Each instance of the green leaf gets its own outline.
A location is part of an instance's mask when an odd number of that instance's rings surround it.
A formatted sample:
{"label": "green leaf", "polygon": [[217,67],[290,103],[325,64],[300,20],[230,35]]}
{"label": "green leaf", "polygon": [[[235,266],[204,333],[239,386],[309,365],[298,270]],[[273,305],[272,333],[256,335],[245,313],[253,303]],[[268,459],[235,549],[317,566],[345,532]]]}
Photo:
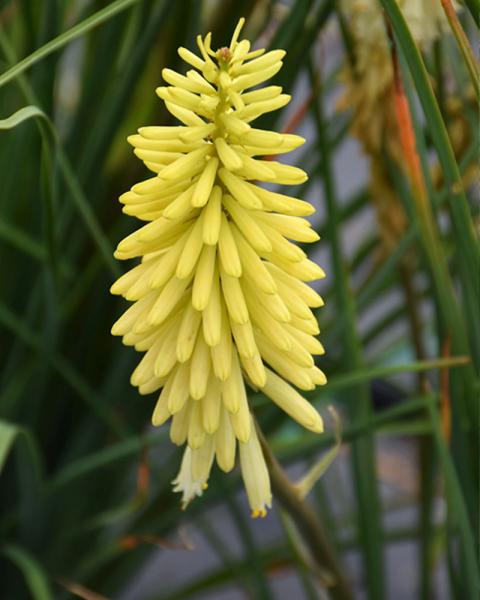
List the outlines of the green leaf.
{"label": "green leaf", "polygon": [[458,530],[461,543],[459,549],[461,562],[467,576],[465,583],[467,593],[466,597],[475,597],[478,593],[480,582],[480,574],[476,554],[474,535],[471,528],[462,492],[451,456],[443,438],[441,424],[437,406],[431,400],[428,405],[430,417],[434,427],[434,438],[445,481],[449,515],[454,528]]}
{"label": "green leaf", "polygon": [[329,406],[328,408],[334,420],[334,427],[335,443],[333,447],[313,465],[305,475],[295,484],[298,490],[299,495],[302,499],[306,497],[326,471],[335,459],[340,449],[342,440],[341,437],[341,422],[338,413],[333,406]]}
{"label": "green leaf", "polygon": [[5,130],[12,129],[16,127],[26,121],[32,118],[39,118],[44,120],[48,126],[50,125],[50,121],[46,114],[42,110],[36,106],[27,106],[20,109],[13,114],[9,117],[4,119],[0,119],[0,130]]}
{"label": "green leaf", "polygon": [[[59,142],[55,132],[55,127],[51,120],[42,110],[35,106],[25,107],[31,109],[23,120],[32,116],[39,116],[47,122],[48,130],[52,132],[52,138],[57,141],[58,164],[70,194],[69,196],[78,210],[99,250],[104,262],[108,267],[114,277],[118,277],[121,272],[117,262],[113,258],[111,244],[100,226],[96,217],[85,196],[69,159],[65,151]],[[0,28],[0,44],[10,61],[14,61],[15,57],[12,49],[1,27]],[[37,100],[32,88],[27,82],[21,79],[20,83],[22,90],[28,101],[35,101]],[[37,115],[36,112],[42,113]]]}
{"label": "green leaf", "polygon": [[9,81],[17,77],[26,70],[52,53],[101,24],[109,20],[115,15],[133,5],[137,0],[115,0],[115,1],[67,31],[61,34],[13,66],[0,76],[0,87]]}
{"label": "green leaf", "polygon": [[34,600],[53,600],[54,598],[50,586],[47,575],[38,561],[24,549],[19,546],[13,545],[7,545],[0,548],[0,553],[10,560],[21,572],[24,578],[26,584]]}
{"label": "green leaf", "polygon": [[41,473],[41,466],[40,453],[35,440],[30,431],[25,428],[7,421],[0,419],[0,475],[2,471],[7,459],[15,444],[23,440],[36,474],[39,478]]}
{"label": "green leaf", "polygon": [[442,118],[430,81],[426,68],[403,16],[395,0],[380,0],[391,22],[393,28],[410,70],[415,86],[443,172],[448,190],[448,198],[453,226],[457,235],[460,273],[466,290],[471,289],[477,300],[476,304],[480,305],[480,280],[471,275],[480,271],[480,247],[476,238],[472,221],[459,170],[445,124]]}
{"label": "green leaf", "polygon": [[35,351],[55,369],[62,377],[78,394],[97,417],[102,421],[114,432],[121,437],[125,431],[124,425],[119,421],[118,417],[110,412],[99,399],[96,393],[89,384],[67,359],[60,355],[49,352],[37,335],[33,332],[23,323],[18,318],[8,307],[0,303],[0,324],[12,331],[28,346]]}

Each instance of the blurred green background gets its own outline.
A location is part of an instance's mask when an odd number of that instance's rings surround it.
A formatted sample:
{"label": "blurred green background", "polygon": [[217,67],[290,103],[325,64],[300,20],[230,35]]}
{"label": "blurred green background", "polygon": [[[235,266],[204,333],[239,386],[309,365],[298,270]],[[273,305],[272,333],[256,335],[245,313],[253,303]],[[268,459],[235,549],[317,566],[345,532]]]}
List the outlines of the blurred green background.
{"label": "blurred green background", "polygon": [[[266,520],[251,522],[238,473],[213,475],[208,491],[183,513],[170,483],[179,467],[180,451],[169,442],[167,428],[152,430],[149,423],[155,397],[140,397],[128,381],[139,355],[110,336],[110,328],[126,304],[109,294],[109,286],[125,267],[111,257],[115,244],[139,224],[122,213],[117,197],[149,174],[125,141],[140,126],[173,122],[154,93],[165,66],[182,71],[177,46],[194,49],[196,34],[212,31],[214,48],[227,44],[240,15],[248,19],[243,34],[257,47],[287,49],[284,67],[274,80],[294,97],[289,107],[260,119],[257,126],[299,132],[308,144],[285,158],[310,173],[310,181],[288,193],[310,200],[318,209],[312,220],[323,239],[308,251],[328,271],[319,288],[327,304],[318,314],[325,354],[320,363],[330,384],[308,396],[326,419],[327,433],[319,437],[304,431],[258,394],[250,401],[273,450],[294,480],[336,443],[327,406],[333,403],[341,416],[342,444],[336,459],[308,496],[342,562],[354,598],[474,598],[478,596],[478,419],[480,348],[478,214],[478,67],[448,26],[420,52],[394,0],[380,0],[392,30],[398,70],[410,106],[424,190],[415,187],[397,128],[383,128],[381,152],[361,152],[381,116],[360,97],[362,72],[354,73],[359,51],[348,10],[329,0],[201,0],[162,1],[0,0],[0,355],[0,596],[8,600],[66,598],[142,600],[328,597],[328,573],[313,572],[298,532],[277,502]],[[477,42],[478,0],[469,0],[458,14],[468,36]],[[363,109],[365,120],[358,131],[358,115]],[[373,62],[368,77],[376,78]]]}

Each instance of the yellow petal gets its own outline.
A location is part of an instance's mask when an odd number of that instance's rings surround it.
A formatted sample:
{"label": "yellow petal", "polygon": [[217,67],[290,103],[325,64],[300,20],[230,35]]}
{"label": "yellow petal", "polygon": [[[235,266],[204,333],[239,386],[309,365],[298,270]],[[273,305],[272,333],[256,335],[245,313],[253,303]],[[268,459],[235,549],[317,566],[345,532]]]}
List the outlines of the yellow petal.
{"label": "yellow petal", "polygon": [[255,209],[262,209],[262,204],[252,188],[243,180],[236,176],[225,168],[221,168],[218,173],[220,178],[237,202],[246,208]]}
{"label": "yellow petal", "polygon": [[188,432],[188,444],[193,450],[201,447],[205,439],[205,432],[203,428],[202,419],[201,402],[193,402],[191,406]]}
{"label": "yellow petal", "polygon": [[258,217],[259,219],[278,231],[281,234],[290,239],[301,242],[308,243],[314,242],[320,239],[319,235],[317,233],[306,220],[298,217],[271,213],[259,212]]}
{"label": "yellow petal", "polygon": [[282,282],[287,289],[289,288],[293,290],[296,294],[302,298],[307,305],[313,307],[319,307],[324,305],[323,300],[316,291],[312,289],[309,285],[293,277],[275,265],[270,263],[265,263],[268,269],[276,281]]}
{"label": "yellow petal", "polygon": [[177,196],[175,200],[169,205],[165,209],[162,216],[165,218],[174,220],[179,219],[183,219],[187,217],[192,211],[192,196],[194,193],[194,186],[191,186],[181,194]]}
{"label": "yellow petal", "polygon": [[218,137],[215,140],[215,146],[219,157],[226,169],[234,171],[242,168],[243,163],[240,157],[227,143],[224,138]]}
{"label": "yellow petal", "polygon": [[224,213],[222,211],[221,218],[221,224],[218,247],[221,264],[225,272],[229,275],[235,277],[240,277],[242,274],[242,268],[238,250],[233,237],[230,226]]}
{"label": "yellow petal", "polygon": [[206,123],[198,116],[192,111],[177,105],[166,100],[165,105],[170,113],[183,123],[188,126],[204,126]]}
{"label": "yellow petal", "polygon": [[207,162],[205,168],[200,177],[194,189],[192,200],[192,205],[196,207],[201,207],[206,204],[211,194],[215,179],[219,162],[216,157],[212,157]]}
{"label": "yellow petal", "polygon": [[291,96],[287,94],[281,94],[275,98],[259,102],[252,102],[244,108],[237,112],[237,117],[247,122],[253,121],[261,115],[265,113],[275,111],[289,103],[291,99]]}
{"label": "yellow petal", "polygon": [[238,229],[235,225],[232,225],[231,230],[241,258],[243,277],[252,282],[254,286],[266,293],[272,294],[277,291],[277,286],[273,278],[264,263],[246,240],[242,233]]}
{"label": "yellow petal", "polygon": [[191,408],[191,403],[187,402],[181,410],[173,416],[170,428],[170,438],[173,443],[180,446],[184,444],[187,438],[190,426],[192,409]]}
{"label": "yellow petal", "polygon": [[164,389],[169,410],[173,414],[178,413],[184,406],[189,396],[189,365],[187,362],[176,367],[174,371],[170,375],[167,383]]}
{"label": "yellow petal", "polygon": [[227,274],[222,265],[220,265],[221,282],[224,298],[230,317],[236,322],[240,324],[245,323],[249,320],[249,316],[243,292],[238,279]]}
{"label": "yellow petal", "polygon": [[242,405],[248,409],[247,399],[245,387],[240,367],[237,351],[232,346],[232,365],[230,375],[221,385],[221,390],[223,403],[226,409],[232,414],[238,413]]}
{"label": "yellow petal", "polygon": [[161,393],[155,406],[154,411],[152,415],[152,424],[155,426],[160,426],[166,422],[170,418],[171,414],[168,408],[167,403],[162,399],[162,395]]}
{"label": "yellow petal", "polygon": [[291,339],[287,332],[283,328],[280,321],[276,320],[265,308],[263,305],[255,301],[255,297],[249,294],[246,295],[246,296],[250,317],[254,325],[264,333],[270,344],[283,350],[290,350],[292,346]]}
{"label": "yellow petal", "polygon": [[245,103],[257,102],[274,98],[282,93],[282,88],[279,86],[267,86],[260,89],[242,94],[242,98]]}
{"label": "yellow petal", "polygon": [[[202,93],[208,94],[215,90],[207,82],[203,85],[199,82],[195,82],[185,76],[181,75],[170,69],[164,68],[162,71],[162,76],[165,81],[171,85],[183,88],[188,91],[201,94]],[[195,56],[187,50],[188,56]],[[199,59],[198,58],[198,64],[204,62]]]}
{"label": "yellow petal", "polygon": [[248,298],[248,302],[254,304],[260,303],[265,310],[270,314],[272,318],[282,323],[290,322],[291,318],[290,312],[279,294],[267,294],[259,290],[256,290],[248,281],[244,281],[242,277],[242,288],[246,297]]}
{"label": "yellow petal", "polygon": [[161,291],[155,303],[151,309],[148,316],[149,322],[153,325],[157,325],[164,321],[172,311],[174,311],[179,301],[182,297],[190,281],[190,278],[180,279],[173,277],[170,280]]}
{"label": "yellow petal", "polygon": [[204,245],[200,257],[197,267],[192,290],[192,305],[198,310],[203,310],[207,307],[211,292],[216,260],[216,247],[212,246]]}
{"label": "yellow petal", "polygon": [[183,251],[186,242],[191,232],[191,227],[175,242],[165,254],[155,261],[156,265],[154,270],[149,275],[149,286],[153,289],[157,289],[163,286],[174,274],[179,260]]}
{"label": "yellow petal", "polygon": [[157,296],[156,292],[152,292],[152,293],[138,301],[129,308],[115,323],[112,327],[111,332],[113,336],[123,335],[129,331],[130,331],[133,326],[143,315],[148,313],[156,300]]}
{"label": "yellow petal", "polygon": [[211,375],[210,377],[205,395],[200,401],[202,409],[202,419],[203,427],[206,433],[211,434],[215,433],[218,428],[220,420],[221,399],[219,383],[215,376]]}
{"label": "yellow petal", "polygon": [[253,517],[261,516],[265,516],[266,508],[270,508],[272,496],[269,475],[264,456],[256,433],[254,424],[252,422],[251,429],[251,435],[249,439],[246,443],[240,443],[239,448],[241,471]]}
{"label": "yellow petal", "polygon": [[215,186],[211,194],[206,207],[203,212],[203,240],[205,244],[214,245],[218,243],[220,231],[221,223],[222,207],[221,203],[222,199],[222,192],[220,186]]}
{"label": "yellow petal", "polygon": [[272,252],[272,246],[269,240],[259,225],[257,225],[253,216],[254,213],[251,213],[241,206],[229,195],[224,195],[223,200],[223,204],[230,214],[238,227],[253,248],[259,252]]}
{"label": "yellow petal", "polygon": [[159,177],[165,180],[182,179],[191,177],[201,170],[203,169],[204,162],[207,155],[211,154],[212,150],[212,146],[209,144],[205,144],[204,146],[185,155],[166,167],[159,173]]}
{"label": "yellow petal", "polygon": [[241,356],[240,358],[242,366],[253,385],[261,388],[265,384],[266,378],[265,370],[261,356],[258,352],[253,357],[249,357]]}
{"label": "yellow petal", "polygon": [[213,276],[210,295],[208,303],[202,314],[203,333],[206,342],[210,347],[215,346],[220,342],[222,321],[220,287],[218,269],[216,268]]}
{"label": "yellow petal", "polygon": [[284,50],[274,50],[267,53],[260,57],[244,63],[236,70],[236,74],[241,75],[256,72],[269,67],[275,64],[283,59],[286,53]]}
{"label": "yellow petal", "polygon": [[252,128],[246,123],[232,114],[230,113],[225,113],[221,115],[221,119],[227,131],[232,134],[238,136],[242,136]]}
{"label": "yellow petal", "polygon": [[313,336],[306,333],[305,332],[294,327],[290,324],[286,324],[285,327],[292,337],[294,337],[302,346],[305,349],[312,355],[323,355],[325,352],[323,345]]}
{"label": "yellow petal", "polygon": [[183,60],[197,69],[202,70],[205,64],[204,60],[203,60],[189,50],[183,47],[178,47],[178,54]]}
{"label": "yellow petal", "polygon": [[193,308],[193,307],[189,301],[185,310],[180,326],[176,343],[176,355],[179,362],[184,363],[191,357],[196,342],[200,324],[201,322],[201,313]]}
{"label": "yellow petal", "polygon": [[310,378],[307,368],[302,368],[284,352],[276,347],[271,343],[271,339],[267,338],[259,331],[256,337],[258,346],[262,357],[283,377],[301,389],[306,390],[311,390],[315,387]]}
{"label": "yellow petal", "polygon": [[[236,438],[241,442],[246,442],[249,440],[251,433],[251,418],[246,395],[244,393],[239,397],[240,403],[237,412],[230,412],[229,416]],[[223,398],[225,404],[225,391],[223,391]],[[242,386],[244,385],[242,380]]]}
{"label": "yellow petal", "polygon": [[221,333],[219,343],[211,348],[212,365],[216,377],[221,381],[225,381],[230,376],[231,370],[232,342],[230,326],[229,321],[225,307],[222,302],[221,309]]}
{"label": "yellow petal", "polygon": [[232,89],[235,91],[243,91],[243,90],[254,86],[272,77],[282,68],[282,61],[277,61],[276,63],[262,70],[240,76],[235,78],[232,85]]}
{"label": "yellow petal", "polygon": [[281,378],[269,369],[266,369],[267,373],[267,380],[265,385],[262,389],[262,392],[275,402],[278,406],[288,414],[301,425],[307,429],[314,432],[319,433],[323,432],[323,425],[322,418],[312,405],[299,394],[287,383]]}
{"label": "yellow petal", "polygon": [[210,473],[214,457],[214,451],[215,449],[213,437],[207,434],[201,447],[192,451],[191,470],[193,479],[197,481],[203,481],[205,486]]}
{"label": "yellow petal", "polygon": [[194,400],[198,400],[202,398],[206,392],[211,367],[210,350],[203,337],[201,331],[198,336],[191,360],[190,381],[190,394]]}
{"label": "yellow petal", "polygon": [[157,377],[162,377],[167,375],[170,373],[177,363],[175,349],[178,325],[179,319],[176,319],[167,330],[162,340],[162,344],[157,350],[154,345],[149,352],[155,351],[156,357],[154,368],[154,372]]}
{"label": "yellow petal", "polygon": [[237,349],[240,355],[249,358],[253,358],[258,352],[251,323],[249,322],[243,324],[239,324],[232,320],[231,319],[230,325]]}
{"label": "yellow petal", "polygon": [[218,466],[226,473],[232,470],[235,464],[235,459],[236,441],[234,432],[230,420],[229,415],[225,408],[222,407],[219,426],[214,438],[215,444],[215,453]]}
{"label": "yellow petal", "polygon": [[191,275],[201,253],[203,246],[203,240],[202,236],[203,232],[203,218],[199,217],[192,228],[183,248],[181,254],[175,273],[176,277],[180,279],[185,279]]}

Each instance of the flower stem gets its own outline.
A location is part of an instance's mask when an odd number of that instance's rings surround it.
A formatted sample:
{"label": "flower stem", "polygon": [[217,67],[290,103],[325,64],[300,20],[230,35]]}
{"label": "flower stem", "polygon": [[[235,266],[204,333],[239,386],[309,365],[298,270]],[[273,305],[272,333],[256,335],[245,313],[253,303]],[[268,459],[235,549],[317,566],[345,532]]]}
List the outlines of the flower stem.
{"label": "flower stem", "polygon": [[315,571],[321,573],[323,582],[328,588],[328,592],[331,598],[337,600],[352,600],[353,596],[335,552],[326,536],[322,525],[312,507],[302,499],[298,489],[290,480],[281,466],[276,459],[260,429],[257,427],[259,438],[270,475],[272,487],[275,497],[290,516],[310,553],[312,561],[316,567]]}

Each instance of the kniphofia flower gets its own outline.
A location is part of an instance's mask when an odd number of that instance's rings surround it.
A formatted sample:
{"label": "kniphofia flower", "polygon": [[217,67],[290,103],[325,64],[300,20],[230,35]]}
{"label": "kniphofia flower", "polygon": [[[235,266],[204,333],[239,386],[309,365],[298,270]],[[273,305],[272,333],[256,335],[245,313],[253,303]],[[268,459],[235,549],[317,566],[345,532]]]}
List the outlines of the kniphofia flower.
{"label": "kniphofia flower", "polygon": [[182,492],[184,506],[206,487],[213,461],[226,473],[234,467],[237,445],[244,480],[253,516],[264,515],[272,501],[268,473],[249,407],[245,385],[261,391],[300,424],[314,432],[322,432],[322,417],[292,386],[309,391],[326,380],[312,357],[323,353],[322,345],[314,336],[320,332],[311,308],[323,305],[322,299],[307,283],[325,275],[294,242],[315,242],[319,237],[303,217],[315,211],[308,202],[262,188],[255,181],[286,185],[303,183],[308,177],[301,169],[261,157],[283,154],[305,143],[302,137],[253,128],[251,123],[262,114],[283,107],[291,100],[277,85],[251,90],[280,71],[284,51],[251,50],[248,40],[237,40],[244,20],[239,21],[229,47],[211,51],[211,35],[196,38],[201,56],[179,47],[179,56],[192,67],[184,76],[166,68],[162,75],[168,86],[155,90],[170,112],[182,125],[142,127],[129,139],[135,153],[156,176],[135,185],[120,198],[124,212],[148,223],[119,243],[115,255],[120,261],[141,257],[141,262],[116,281],[111,291],[134,303],[113,326],[112,334],[123,336],[124,343],[146,353],[130,378],[142,395],[160,391],[151,421],[158,426],[171,419],[170,440],[186,448],[174,490]]}

